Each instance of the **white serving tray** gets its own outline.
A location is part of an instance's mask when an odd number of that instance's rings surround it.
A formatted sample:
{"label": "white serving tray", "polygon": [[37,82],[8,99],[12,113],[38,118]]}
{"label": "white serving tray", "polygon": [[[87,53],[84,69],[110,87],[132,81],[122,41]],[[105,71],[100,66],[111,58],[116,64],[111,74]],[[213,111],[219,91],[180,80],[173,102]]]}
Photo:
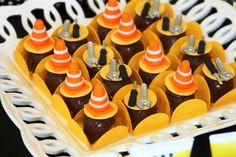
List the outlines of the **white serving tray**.
{"label": "white serving tray", "polygon": [[[14,62],[13,57],[14,50],[19,40],[12,25],[7,20],[7,18],[14,15],[20,15],[22,20],[23,26],[29,34],[31,29],[26,20],[36,21],[31,11],[38,8],[43,9],[45,18],[52,27],[48,32],[50,35],[56,27],[62,23],[61,17],[54,7],[55,3],[60,2],[65,3],[67,13],[74,19],[78,18],[81,24],[88,24],[91,19],[86,19],[82,9],[76,0],[28,0],[23,5],[15,6],[1,7],[0,12],[0,35],[5,38],[5,42],[0,44],[0,95],[3,108],[11,119],[19,129],[25,145],[32,155],[40,157],[47,156],[47,154],[52,154],[56,155],[64,152],[74,157],[83,156],[97,157],[102,156],[115,157],[120,156],[119,152],[128,152],[132,157],[143,156],[155,156],[168,155],[180,150],[182,148],[187,149],[191,149],[193,141],[193,137],[211,131],[231,126],[236,124],[236,103],[230,104],[224,107],[209,111],[208,113],[188,120],[172,124],[167,128],[154,132],[138,138],[128,137],[120,141],[106,147],[96,152],[92,152],[84,150],[79,139],[68,129],[64,120],[56,112],[51,109],[50,101],[45,98],[43,94],[35,88],[34,84],[24,76]],[[183,12],[191,8],[185,17],[185,20],[202,20],[201,25],[208,40],[216,40],[223,44],[229,45],[226,50],[227,62],[232,62],[236,56],[236,20],[234,16],[236,12],[229,4],[219,0],[207,0],[203,3],[196,5],[197,0],[179,0],[173,7],[176,12]],[[88,0],[88,3],[92,10],[98,14],[104,9],[105,5],[101,0],[96,0],[99,7],[94,4],[94,0]],[[221,26],[227,17],[232,23],[226,26]],[[120,5],[123,9],[126,3],[125,0],[120,0]],[[209,16],[209,13],[214,6],[217,12]],[[56,19],[54,21],[50,16],[50,11]],[[179,136],[175,137],[171,135],[176,132]],[[8,93],[12,91],[17,91],[23,93]],[[35,137],[46,138],[43,140],[39,140]],[[57,139],[46,139],[51,136]],[[207,35],[215,31],[213,36]],[[76,9],[77,13],[73,11],[72,6]],[[203,128],[196,128],[200,124]],[[221,117],[227,118],[221,121]],[[39,124],[38,120],[44,122]],[[4,29],[8,29],[8,34]],[[34,90],[36,94],[31,94]],[[31,122],[29,125],[26,121]],[[21,106],[28,105],[24,107]]]}

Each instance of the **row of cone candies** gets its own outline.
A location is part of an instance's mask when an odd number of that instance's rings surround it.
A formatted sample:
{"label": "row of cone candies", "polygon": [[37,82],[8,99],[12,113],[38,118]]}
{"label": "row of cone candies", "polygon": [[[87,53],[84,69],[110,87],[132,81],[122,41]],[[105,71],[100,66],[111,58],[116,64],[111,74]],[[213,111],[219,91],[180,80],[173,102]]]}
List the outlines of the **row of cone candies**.
{"label": "row of cone candies", "polygon": [[[71,57],[65,44],[64,40],[60,39],[57,39],[54,50],[54,54],[53,54],[51,62],[54,67],[57,68],[63,68],[68,67],[71,61]],[[158,45],[156,41],[150,41],[145,56],[144,56],[146,64],[151,65],[149,66],[155,65],[159,65],[163,62],[164,56],[160,45]],[[174,76],[174,81],[176,82],[176,86],[180,87],[181,88],[185,87],[187,83],[192,84],[193,82],[193,78],[189,75],[191,74],[191,70],[187,61],[184,61],[178,69],[175,75]],[[34,44],[39,45],[45,44],[49,39],[48,35],[47,34],[46,29],[42,20],[37,20],[34,25],[34,27],[33,31],[31,35],[31,39]],[[128,22],[125,20],[132,20],[127,17],[129,16],[122,16],[125,17],[123,21]]]}
{"label": "row of cone candies", "polygon": [[100,16],[102,21],[108,26],[119,26],[117,33],[117,36],[122,39],[125,40],[127,40],[131,38],[135,38],[138,35],[140,35],[139,31],[136,28],[136,26],[133,21],[132,17],[129,13],[125,12],[122,13],[119,7],[117,0],[108,0],[108,1],[106,5],[105,10]]}
{"label": "row of cone candies", "polygon": [[110,26],[114,26],[119,24],[122,13],[119,7],[117,0],[108,0],[107,5],[106,3],[105,11],[100,15],[102,20],[103,20],[104,23],[106,23],[106,25]]}
{"label": "row of cone candies", "polygon": [[[54,49],[54,53],[51,61],[52,65],[56,68],[63,68],[68,67],[71,61],[71,57],[65,44],[65,42],[61,39],[57,39],[55,48]],[[158,65],[162,63],[164,56],[160,46],[155,43],[157,42],[150,41],[149,46],[145,55],[145,62],[149,65]],[[123,38],[127,38],[131,37],[135,34],[136,30],[136,26],[135,26],[131,17],[128,13],[124,13],[120,21],[120,25],[118,31],[119,36]],[[38,45],[42,45],[48,42],[49,38],[47,34],[46,29],[44,25],[42,20],[37,20],[35,23],[33,31],[31,35],[31,40],[33,44]],[[193,80],[192,76],[182,75],[180,74],[184,74],[181,70],[182,68],[185,72],[186,69],[189,70],[188,68],[184,69],[182,67],[186,67],[186,62],[183,62],[185,66],[179,66],[178,70],[174,76],[174,82],[176,82],[176,86],[182,88],[188,85],[185,84],[192,84]],[[108,9],[104,12],[108,14],[111,13],[116,7],[114,1],[110,1],[110,3],[108,3],[106,8],[108,8]],[[76,80],[71,79],[70,76],[73,76],[68,73],[65,83],[67,85],[65,89],[70,89],[76,86],[74,86],[67,80],[73,80],[72,82]],[[83,85],[84,87],[84,81],[80,78],[76,78],[78,82],[77,85],[82,85],[81,87],[77,86],[75,87],[78,89],[82,88]],[[189,71],[188,74],[191,74],[191,71]],[[77,76],[81,75],[82,74],[77,74]],[[104,17],[109,17],[105,15]],[[115,7],[113,8],[109,8],[110,7]]]}
{"label": "row of cone candies", "polygon": [[[194,82],[193,75],[192,77],[192,72],[189,61],[188,60],[184,60],[179,66],[177,70],[174,75],[173,80],[174,85],[178,88],[183,89],[189,88],[189,87],[193,86]],[[154,40],[150,40],[146,51],[144,57],[143,55],[144,60],[144,64],[148,65],[149,66],[153,66],[153,67],[157,66],[157,68],[161,67],[161,64],[163,64],[165,59],[164,56],[165,56],[163,51],[161,47],[158,43],[158,42]]]}
{"label": "row of cone candies", "polygon": [[[56,67],[54,68],[60,67],[58,68],[64,67],[68,67],[67,75],[63,84],[62,83],[62,88],[70,94],[76,94],[82,91],[87,88],[87,86],[83,77],[82,74],[81,70],[79,69],[78,64],[72,61],[64,41],[65,40],[59,39],[56,40],[56,45],[54,49],[54,53],[51,62],[52,60],[52,65]],[[102,114],[112,109],[109,105],[109,100],[106,91],[104,87],[101,83],[95,85],[88,104],[86,106],[87,110],[93,114],[97,114],[95,115]]]}
{"label": "row of cone candies", "polygon": [[[91,114],[97,116],[107,113],[111,111],[112,111],[112,107],[108,104],[110,104],[108,96],[106,91],[102,83],[98,83],[96,84],[95,84],[89,100],[88,104],[85,105],[86,110]],[[76,94],[86,89],[88,87],[87,86],[83,77],[81,71],[78,66],[75,62],[71,62],[68,69],[67,75],[65,81],[62,85],[62,88],[64,88],[64,90],[71,94]]]}

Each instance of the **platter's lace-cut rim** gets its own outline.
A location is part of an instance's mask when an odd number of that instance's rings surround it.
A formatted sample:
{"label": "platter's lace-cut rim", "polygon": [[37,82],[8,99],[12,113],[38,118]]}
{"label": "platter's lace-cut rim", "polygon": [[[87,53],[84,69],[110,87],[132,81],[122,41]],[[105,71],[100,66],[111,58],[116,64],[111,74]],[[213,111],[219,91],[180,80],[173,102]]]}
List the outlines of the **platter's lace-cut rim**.
{"label": "platter's lace-cut rim", "polygon": [[[82,149],[74,137],[68,134],[68,130],[65,126],[63,119],[57,120],[57,118],[49,108],[49,104],[43,102],[36,96],[32,95],[30,83],[25,80],[22,76],[11,71],[8,65],[9,63],[4,61],[0,63],[0,95],[4,109],[15,124],[20,129],[23,141],[33,156],[47,156],[47,154],[56,155],[62,154],[66,156],[76,156],[90,154]],[[131,141],[121,145],[112,147],[112,149],[105,149],[103,155],[108,154],[112,157],[120,154],[124,156],[129,154],[132,156],[135,151],[136,146],[143,146],[150,145],[164,141],[171,141],[185,137],[193,137],[206,132],[215,130],[232,125],[236,119],[236,105],[232,104],[221,109],[215,110],[201,116],[195,118],[170,125],[169,127],[156,132],[151,135],[147,135],[140,138],[132,138],[127,140]],[[231,18],[232,12],[236,15],[235,11],[223,2],[216,3],[212,0],[206,0],[202,3],[195,5],[199,0],[192,1],[178,0],[173,7],[186,14],[186,20],[197,19],[204,28],[205,35],[211,40],[213,39],[227,45],[227,49],[226,54],[228,58],[232,57],[236,58],[236,56],[232,56],[236,49],[236,41],[225,41],[232,38],[232,34],[234,34],[236,20]],[[56,27],[62,23],[60,15],[54,7],[57,0],[41,0],[40,2],[29,0],[21,6],[1,7],[0,13],[8,10],[8,14],[1,14],[0,21],[0,27],[1,37],[5,38],[5,42],[0,44],[0,49],[3,54],[11,57],[13,51],[19,39],[17,41],[17,34],[11,24],[7,19],[9,16],[18,15],[22,17],[23,26],[27,32],[31,31],[28,20],[32,21],[36,19],[30,12],[40,6],[44,11],[45,18],[52,27],[48,30],[50,34]],[[91,19],[85,18],[83,11],[76,0],[71,0],[66,2],[66,10],[71,18],[78,16],[83,24],[87,24]],[[106,5],[101,1],[97,0],[98,5],[94,4],[94,0],[88,0],[88,3],[92,10],[97,14],[101,12]],[[222,25],[222,21],[227,18],[232,22],[227,25]],[[218,12],[213,13],[209,12],[209,8],[216,7]],[[32,5],[32,3],[41,3],[44,1],[46,5]],[[125,0],[120,0],[120,4],[124,9]],[[222,10],[228,10],[228,13],[222,13]],[[72,6],[76,9],[77,15],[73,10]],[[199,14],[201,9],[206,10]],[[171,154],[175,152],[169,152],[166,154]],[[210,31],[218,30],[213,33]],[[65,0],[59,1],[65,3]],[[31,146],[39,146],[33,148]],[[26,7],[30,10],[25,10]],[[189,145],[193,144],[190,141]],[[52,19],[51,13],[54,17]]]}

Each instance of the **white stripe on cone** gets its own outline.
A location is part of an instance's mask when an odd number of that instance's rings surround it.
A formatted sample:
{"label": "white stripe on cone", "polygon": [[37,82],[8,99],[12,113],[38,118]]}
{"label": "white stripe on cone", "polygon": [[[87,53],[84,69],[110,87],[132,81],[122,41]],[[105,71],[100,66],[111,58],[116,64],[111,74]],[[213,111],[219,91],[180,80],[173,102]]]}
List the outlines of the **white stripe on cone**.
{"label": "white stripe on cone", "polygon": [[185,82],[183,82],[177,79],[175,75],[174,76],[174,80],[178,83],[183,85],[187,85],[192,83],[194,81],[193,78],[189,81]]}
{"label": "white stripe on cone", "polygon": [[33,32],[38,33],[36,34],[40,34],[46,32],[46,28],[44,26],[44,28],[40,30],[34,29],[33,28]]}
{"label": "white stripe on cone", "polygon": [[181,72],[178,67],[177,72],[178,73],[183,76],[187,77],[191,75],[192,73],[191,69],[188,73]]}
{"label": "white stripe on cone", "polygon": [[105,13],[103,13],[103,16],[108,19],[115,19],[119,18],[122,14],[123,13],[120,13],[116,15],[109,15]]}
{"label": "white stripe on cone", "polygon": [[98,105],[93,104],[90,100],[89,103],[93,108],[100,109],[102,109],[109,105],[109,101],[106,102],[106,103]]}
{"label": "white stripe on cone", "polygon": [[65,50],[61,50],[59,51],[54,48],[54,54],[62,55],[67,53],[68,51],[67,47]]}
{"label": "white stripe on cone", "polygon": [[128,32],[123,31],[119,29],[118,30],[119,33],[125,35],[129,35],[135,32],[136,31],[136,27],[134,27],[134,29]]}
{"label": "white stripe on cone", "polygon": [[48,40],[49,37],[47,36],[43,38],[39,39],[35,38],[36,37],[31,36],[31,39],[34,41],[38,42],[42,42]]}
{"label": "white stripe on cone", "polygon": [[71,60],[71,56],[67,59],[63,60],[59,60],[55,59],[52,57],[52,61],[58,63],[66,63],[70,61]]}
{"label": "white stripe on cone", "polygon": [[108,5],[106,5],[106,9],[110,11],[115,11],[119,9],[119,6],[112,7]]}
{"label": "white stripe on cone", "polygon": [[75,79],[81,77],[82,74],[80,70],[78,74],[71,74],[67,72],[67,77]]}
{"label": "white stripe on cone", "polygon": [[73,88],[81,86],[84,82],[84,80],[81,81],[77,83],[69,83],[65,78],[65,81],[66,85]]}
{"label": "white stripe on cone", "polygon": [[95,101],[104,101],[107,97],[106,93],[105,95],[101,97],[97,97],[93,95],[93,92],[91,95],[91,99],[93,99]]}
{"label": "white stripe on cone", "polygon": [[128,27],[132,25],[133,23],[132,19],[130,22],[124,22],[120,20],[120,25],[122,25]]}
{"label": "white stripe on cone", "polygon": [[148,61],[153,62],[157,62],[161,61],[164,57],[164,55],[160,56],[162,57],[157,58],[153,59],[155,58],[149,58],[145,53],[145,59]]}
{"label": "white stripe on cone", "polygon": [[157,55],[161,53],[161,48],[157,50],[154,51],[149,49],[149,48],[148,46],[147,51],[148,53],[152,55]]}

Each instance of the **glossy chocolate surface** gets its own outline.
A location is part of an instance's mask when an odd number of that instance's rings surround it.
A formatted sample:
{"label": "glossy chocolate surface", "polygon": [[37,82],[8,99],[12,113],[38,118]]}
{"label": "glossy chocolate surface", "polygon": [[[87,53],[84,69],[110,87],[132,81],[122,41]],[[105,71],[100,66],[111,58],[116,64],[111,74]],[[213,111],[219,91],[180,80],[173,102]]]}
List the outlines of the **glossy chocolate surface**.
{"label": "glossy chocolate surface", "polygon": [[53,50],[50,51],[46,53],[41,54],[37,54],[33,53],[27,51],[26,54],[26,63],[28,68],[30,72],[34,73],[37,66],[40,61],[46,57],[52,54],[53,54]]}
{"label": "glossy chocolate surface", "polygon": [[100,40],[102,44],[103,39],[104,41],[107,35],[111,30],[112,29],[106,28],[104,27],[99,25],[98,28],[98,35],[100,39]]}
{"label": "glossy chocolate surface", "polygon": [[93,119],[85,115],[84,120],[83,130],[86,135],[88,139],[91,144],[95,143],[101,136],[111,129],[115,122],[115,118],[113,117],[107,119],[101,120]]}
{"label": "glossy chocolate surface", "polygon": [[148,73],[144,71],[140,68],[139,70],[139,74],[143,81],[145,83],[149,86],[152,81],[158,74],[156,74]]}
{"label": "glossy chocolate surface", "polygon": [[174,36],[168,36],[163,34],[159,34],[159,36],[163,46],[165,54],[167,54],[169,51],[172,45],[180,38],[186,35],[184,34],[186,33],[184,33]]}
{"label": "glossy chocolate surface", "polygon": [[223,81],[223,85],[221,85],[217,82],[219,81],[213,80],[209,78],[205,75],[204,76],[204,77],[207,82],[208,86],[210,90],[211,96],[211,102],[215,103],[213,102],[215,102],[221,97],[234,88],[233,81],[233,79],[232,79],[228,81]]}
{"label": "glossy chocolate surface", "polygon": [[91,80],[93,78],[102,67],[92,67],[92,68],[87,66],[87,65],[85,66],[87,67]]}
{"label": "glossy chocolate surface", "polygon": [[139,30],[143,32],[145,29],[153,23],[157,21],[159,18],[155,17],[157,18],[152,18],[148,16],[147,17],[143,17],[139,15],[136,14],[135,19],[134,17],[134,22],[136,26]]}
{"label": "glossy chocolate surface", "polygon": [[188,100],[193,99],[195,98],[195,94],[193,94],[189,96],[182,96],[175,94],[167,89],[166,94],[167,97],[169,101],[170,105],[171,112],[172,114],[175,109],[176,108],[182,103]]}
{"label": "glossy chocolate surface", "polygon": [[87,43],[88,42],[87,39],[84,39],[80,41],[66,41],[65,39],[65,43],[68,49],[68,51],[72,56],[76,50],[81,46]]}
{"label": "glossy chocolate surface", "polygon": [[62,97],[66,104],[70,112],[72,118],[74,118],[77,113],[82,109],[83,109],[84,105],[88,103],[90,98],[90,93],[82,97],[74,98],[66,97],[62,95]]}
{"label": "glossy chocolate surface", "polygon": [[157,113],[157,109],[156,105],[151,108],[146,110],[133,110],[129,108],[126,105],[126,107],[128,110],[131,120],[133,129],[144,119],[148,117],[153,114]]}
{"label": "glossy chocolate surface", "polygon": [[47,86],[51,93],[52,94],[53,94],[59,85],[65,80],[66,74],[58,74],[52,73],[48,71],[46,71],[45,78],[45,83]]}
{"label": "glossy chocolate surface", "polygon": [[103,79],[102,80],[102,81],[104,85],[109,96],[110,101],[112,101],[113,97],[119,89],[126,85],[131,83],[131,82],[130,78],[129,80],[115,81],[110,81]]}
{"label": "glossy chocolate surface", "polygon": [[204,63],[205,60],[211,58],[209,54],[205,54],[200,56],[192,56],[184,54],[183,55],[182,61],[183,60],[189,60],[192,71],[193,72],[203,63]]}
{"label": "glossy chocolate surface", "polygon": [[144,47],[141,41],[139,41],[133,44],[127,45],[115,45],[116,50],[120,53],[121,57],[122,57],[125,64],[128,64],[129,60],[137,53],[144,50]]}

